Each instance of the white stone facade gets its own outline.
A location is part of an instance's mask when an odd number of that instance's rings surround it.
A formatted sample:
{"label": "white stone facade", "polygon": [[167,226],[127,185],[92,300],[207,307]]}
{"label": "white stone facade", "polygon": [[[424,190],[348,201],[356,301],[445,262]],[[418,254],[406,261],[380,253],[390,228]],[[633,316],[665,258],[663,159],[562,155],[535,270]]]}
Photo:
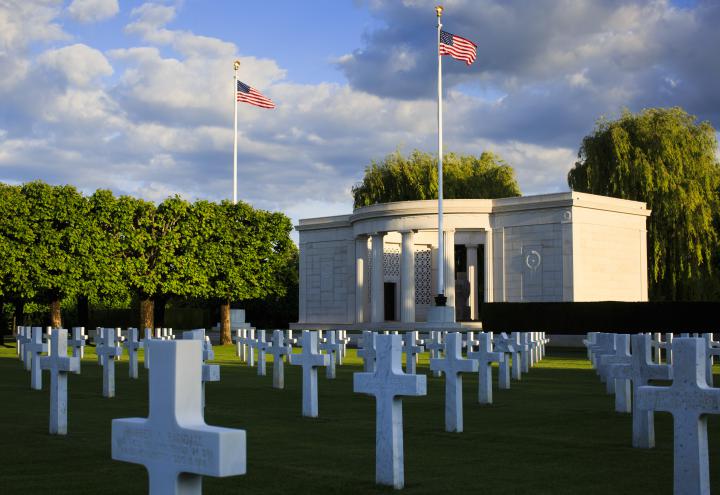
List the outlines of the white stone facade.
{"label": "white stone facade", "polygon": [[[445,258],[445,294],[448,306],[454,307],[457,320],[470,327],[476,326],[481,302],[647,300],[647,261],[646,222],[650,212],[644,203],[574,192],[499,199],[444,200]],[[338,326],[357,328],[412,328],[426,322],[437,286],[437,200],[388,203],[359,208],[349,215],[300,220],[298,227],[300,243],[300,303],[298,328],[326,328]]]}

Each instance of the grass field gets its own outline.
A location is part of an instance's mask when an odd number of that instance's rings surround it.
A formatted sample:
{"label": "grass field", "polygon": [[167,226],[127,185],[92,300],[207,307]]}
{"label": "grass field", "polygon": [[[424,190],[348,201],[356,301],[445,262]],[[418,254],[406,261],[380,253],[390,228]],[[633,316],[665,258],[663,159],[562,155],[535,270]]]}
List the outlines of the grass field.
{"label": "grass field", "polygon": [[[477,375],[464,375],[465,433],[449,434],[443,430],[444,380],[428,376],[428,396],[404,399],[405,494],[471,493],[516,494],[672,494],[672,416],[656,413],[657,448],[650,450],[631,449],[631,416],[613,413],[613,402],[582,353],[551,353],[509,390],[494,390],[494,406],[477,405]],[[362,368],[352,349],[336,380],[326,380],[321,370],[319,383],[319,419],[301,418],[301,375],[296,366],[286,366],[286,390],[271,389],[271,366],[266,377],[256,376],[256,369],[238,364],[233,347],[216,347],[217,362],[222,364],[222,382],[207,384],[206,422],[215,425],[247,430],[248,470],[246,476],[204,480],[205,494],[357,494],[394,492],[374,485],[374,398],[352,393],[352,374]],[[147,416],[147,375],[142,367],[140,380],[128,379],[126,358],[117,366],[116,399],[103,399],[101,370],[90,346],[82,365],[82,374],[69,379],[69,432],[66,438],[48,435],[49,377],[45,374],[43,392],[29,390],[30,377],[16,357],[14,344],[0,347],[0,425],[3,432],[0,451],[0,494],[139,494],[147,492],[147,477],[144,467],[110,460],[110,426],[112,418]],[[711,484],[720,494],[720,418],[710,417]],[[427,372],[427,355],[419,370]]]}

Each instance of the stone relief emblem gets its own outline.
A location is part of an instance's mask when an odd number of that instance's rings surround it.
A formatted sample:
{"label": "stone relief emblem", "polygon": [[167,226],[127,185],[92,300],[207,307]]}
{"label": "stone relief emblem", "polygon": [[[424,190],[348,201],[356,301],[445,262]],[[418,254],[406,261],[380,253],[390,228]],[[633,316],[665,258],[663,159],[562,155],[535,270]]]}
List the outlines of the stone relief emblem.
{"label": "stone relief emblem", "polygon": [[530,270],[535,271],[539,268],[542,262],[542,258],[540,253],[536,250],[531,250],[526,254],[525,259],[525,264]]}

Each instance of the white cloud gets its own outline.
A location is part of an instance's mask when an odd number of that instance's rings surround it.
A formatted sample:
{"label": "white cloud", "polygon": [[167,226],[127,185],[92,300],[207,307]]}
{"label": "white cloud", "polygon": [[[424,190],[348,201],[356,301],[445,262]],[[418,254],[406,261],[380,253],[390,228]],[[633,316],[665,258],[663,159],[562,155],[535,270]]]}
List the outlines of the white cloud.
{"label": "white cloud", "polygon": [[56,49],[51,49],[41,54],[38,58],[38,62],[47,68],[56,71],[64,76],[70,84],[77,86],[87,86],[96,82],[96,79],[113,74],[113,68],[105,57],[100,51],[83,44],[76,44]]}
{"label": "white cloud", "polygon": [[67,10],[74,19],[82,23],[90,23],[105,20],[114,16],[119,12],[119,7],[118,0],[73,0]]}

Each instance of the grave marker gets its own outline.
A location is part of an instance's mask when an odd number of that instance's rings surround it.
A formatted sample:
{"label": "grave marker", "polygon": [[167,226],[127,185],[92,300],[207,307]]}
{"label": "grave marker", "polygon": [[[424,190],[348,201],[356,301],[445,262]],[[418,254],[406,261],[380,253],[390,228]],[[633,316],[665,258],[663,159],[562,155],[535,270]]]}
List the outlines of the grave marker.
{"label": "grave marker", "polygon": [[[72,357],[79,357],[79,364],[84,356],[84,349],[86,345],[87,337],[85,334],[85,327],[72,327],[72,338],[67,341],[67,345],[72,349]],[[80,374],[80,365],[77,368],[76,374]]]}
{"label": "grave marker", "polygon": [[258,350],[258,376],[266,376],[266,350],[268,345],[265,339],[265,330],[261,329],[257,331],[257,341],[255,345]]}
{"label": "grave marker", "polygon": [[27,354],[30,365],[31,373],[31,389],[36,390],[42,390],[42,371],[40,358],[43,353],[48,353],[48,345],[43,340],[43,331],[41,327],[32,327],[32,340],[24,346]]}
{"label": "grave marker", "polygon": [[668,380],[672,378],[672,369],[667,365],[660,365],[652,363],[650,335],[639,334],[631,336],[632,359],[630,364],[613,364],[609,366],[608,377],[629,379],[632,383],[632,413],[633,417],[632,430],[632,446],[638,448],[651,448],[655,446],[654,423],[654,413],[640,408],[638,404],[637,393],[639,387],[647,385],[650,380]]}
{"label": "grave marker", "polygon": [[375,370],[371,373],[353,373],[353,392],[374,395],[376,403],[376,483],[400,489],[404,487],[404,462],[402,400],[398,397],[403,395],[416,396],[426,395],[426,379],[425,375],[404,374],[401,367],[401,340],[399,335],[377,336],[376,345],[377,354]]}
{"label": "grave marker", "polygon": [[284,368],[283,355],[289,355],[291,352],[291,347],[284,344],[284,332],[281,330],[274,330],[271,344],[268,348],[268,352],[273,356],[273,388],[280,389],[284,389]]}
{"label": "grave marker", "polygon": [[122,353],[122,348],[115,346],[115,332],[112,328],[108,328],[102,331],[101,345],[95,348],[97,353],[102,359],[103,365],[103,397],[111,398],[115,397],[115,357]]}
{"label": "grave marker", "polygon": [[336,379],[336,363],[339,358],[340,352],[341,344],[336,341],[336,332],[331,330],[327,332],[326,342],[319,344],[319,349],[326,351],[329,358],[328,366],[326,368],[326,379]]}
{"label": "grave marker", "polygon": [[704,339],[694,338],[681,338],[673,341],[673,383],[668,387],[642,386],[638,389],[636,398],[640,409],[651,411],[665,411],[671,413],[674,419],[674,495],[710,495],[710,485],[707,428],[707,414],[720,414],[720,389],[711,388],[707,383],[705,373],[707,356]]}
{"label": "grave marker", "polygon": [[[442,350],[444,349],[444,345],[442,339],[442,333],[439,331],[429,331],[429,339],[426,340],[424,348],[430,353],[430,360],[439,358]],[[441,373],[439,370],[431,370],[434,377],[439,377]]]}
{"label": "grave marker", "polygon": [[143,342],[139,341],[138,336],[138,328],[128,328],[127,338],[123,344],[128,354],[129,363],[128,367],[129,371],[129,378],[138,379],[138,350],[143,347]]}
{"label": "grave marker", "polygon": [[67,357],[67,329],[55,329],[51,334],[51,343],[52,351],[48,356],[40,358],[41,369],[49,370],[51,379],[50,388],[50,407],[49,434],[67,435],[67,373],[79,370],[80,357]]}
{"label": "grave marker", "polygon": [[149,495],[200,495],[202,491],[202,476],[216,476],[221,477],[246,474],[246,433],[242,430],[208,426],[204,420],[201,402],[202,362],[202,343],[192,340],[162,341],[154,340],[148,343],[154,360],[149,375],[149,418],[125,418],[112,420],[112,459],[144,465],[149,473]]}
{"label": "grave marker", "polygon": [[469,360],[462,357],[462,335],[456,331],[446,335],[444,358],[431,359],[430,366],[431,370],[442,371],[445,376],[445,429],[449,432],[463,432],[463,408],[462,379],[461,372],[478,372],[478,362],[474,360]]}
{"label": "grave marker", "polygon": [[510,357],[516,354],[516,351],[512,340],[503,332],[499,336],[492,340],[495,352],[502,352],[504,355],[504,359],[499,364],[498,389],[510,389],[511,385],[510,372]]}
{"label": "grave marker", "polygon": [[302,333],[302,352],[299,354],[289,354],[289,364],[302,366],[303,372],[302,405],[302,415],[308,417],[318,417],[318,398],[317,367],[328,365],[329,357],[318,353],[318,332],[304,330]]}
{"label": "grave marker", "polygon": [[363,363],[364,371],[372,373],[375,368],[375,358],[376,356],[375,345],[377,334],[374,332],[365,330],[367,331],[363,331],[362,341],[363,347],[356,354],[363,359]]}
{"label": "grave marker", "polygon": [[145,369],[149,369],[150,365],[150,360],[149,343],[152,339],[152,329],[148,328],[144,328],[144,333],[143,345],[144,351],[144,365]]}
{"label": "grave marker", "polygon": [[414,331],[404,333],[403,338],[404,343],[403,350],[406,356],[406,372],[413,376],[416,372],[416,356],[420,353],[424,352],[424,347],[417,342],[417,337],[418,333]]}
{"label": "grave marker", "polygon": [[632,356],[630,352],[630,334],[617,334],[615,338],[615,353],[610,355],[604,355],[600,357],[600,365],[605,367],[608,382],[614,381],[615,405],[615,411],[621,413],[630,413],[632,410],[631,389],[631,381],[626,378],[614,378],[610,367],[615,364],[630,365],[632,361]]}
{"label": "grave marker", "polygon": [[478,364],[479,377],[478,400],[479,404],[492,404],[492,362],[502,363],[506,355],[502,352],[493,352],[491,335],[484,333],[480,333],[477,340],[478,344],[478,350],[467,352],[468,359],[475,360]]}

